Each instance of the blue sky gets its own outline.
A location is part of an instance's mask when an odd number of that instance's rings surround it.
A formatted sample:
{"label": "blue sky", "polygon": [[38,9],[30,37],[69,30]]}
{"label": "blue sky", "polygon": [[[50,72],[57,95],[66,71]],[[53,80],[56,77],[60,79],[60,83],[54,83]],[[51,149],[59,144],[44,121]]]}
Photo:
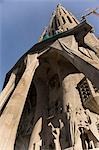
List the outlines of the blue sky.
{"label": "blue sky", "polygon": [[[0,90],[1,90],[4,80],[6,74],[21,56],[38,41],[38,39],[45,26],[47,26],[51,17],[52,13],[56,7],[57,4],[60,3],[68,10],[72,12],[79,20],[81,16],[87,8],[94,8],[98,6],[99,6],[99,0],[0,0]],[[88,17],[88,21],[94,26],[96,35],[99,36],[99,17],[97,17],[93,15],[92,15]]]}

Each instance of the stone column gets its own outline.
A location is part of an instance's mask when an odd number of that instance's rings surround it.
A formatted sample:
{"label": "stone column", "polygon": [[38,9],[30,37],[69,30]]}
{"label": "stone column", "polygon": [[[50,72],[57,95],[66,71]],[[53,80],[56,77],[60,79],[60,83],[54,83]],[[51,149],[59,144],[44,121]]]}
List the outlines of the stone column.
{"label": "stone column", "polygon": [[0,112],[3,107],[6,101],[10,95],[13,90],[15,86],[15,82],[17,69],[15,70],[11,73],[11,75],[7,84],[3,90],[0,94]]}
{"label": "stone column", "polygon": [[14,146],[17,130],[20,119],[24,106],[28,92],[30,86],[35,70],[38,66],[37,54],[33,54],[35,55],[28,55],[27,58],[27,64],[26,69],[22,76],[11,97],[5,109],[0,118],[0,149],[3,150],[13,150],[14,148]]}
{"label": "stone column", "polygon": [[47,86],[45,82],[41,79],[39,78],[34,81],[36,87],[37,97],[37,102],[35,115],[34,120],[33,129],[32,134],[30,139],[29,150],[40,150],[40,146],[42,146],[42,143],[44,139],[44,131],[42,134],[41,132],[46,130],[47,123],[46,122],[47,115],[47,111],[48,95]]}

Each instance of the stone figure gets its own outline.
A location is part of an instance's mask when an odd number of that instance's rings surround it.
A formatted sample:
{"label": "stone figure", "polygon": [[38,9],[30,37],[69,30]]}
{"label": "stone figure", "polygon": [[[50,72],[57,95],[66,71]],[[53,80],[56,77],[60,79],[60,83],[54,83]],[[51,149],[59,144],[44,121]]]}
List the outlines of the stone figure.
{"label": "stone figure", "polygon": [[0,95],[0,150],[95,150],[99,150],[99,41],[91,31],[92,29],[91,25],[85,21],[80,22],[69,12],[65,8],[59,4],[53,14],[50,22],[48,27],[44,31],[41,36],[38,43],[33,46],[29,51],[25,53],[8,73],[7,73],[3,89]]}

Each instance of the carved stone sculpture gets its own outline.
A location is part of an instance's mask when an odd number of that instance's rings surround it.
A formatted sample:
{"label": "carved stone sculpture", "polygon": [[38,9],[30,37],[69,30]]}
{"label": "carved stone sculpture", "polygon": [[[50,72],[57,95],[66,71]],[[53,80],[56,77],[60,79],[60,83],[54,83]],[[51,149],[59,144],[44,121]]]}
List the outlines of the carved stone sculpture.
{"label": "carved stone sculpture", "polygon": [[[0,95],[0,150],[68,150],[98,150],[99,148],[99,60],[98,56],[99,50],[99,42],[97,38],[91,33],[92,27],[85,21],[80,23],[72,14],[65,10],[65,8],[60,5],[58,5],[55,12],[53,14],[49,25],[43,33],[40,38],[39,43],[35,44],[27,53],[23,55],[15,65],[9,72],[6,77],[3,89]],[[97,47],[95,52],[95,46]]]}

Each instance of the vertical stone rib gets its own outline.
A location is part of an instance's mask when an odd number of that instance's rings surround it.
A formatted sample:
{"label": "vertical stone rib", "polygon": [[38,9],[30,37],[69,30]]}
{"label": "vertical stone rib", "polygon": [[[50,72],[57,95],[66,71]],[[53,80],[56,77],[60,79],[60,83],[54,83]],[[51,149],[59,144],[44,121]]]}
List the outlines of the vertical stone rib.
{"label": "vertical stone rib", "polygon": [[16,75],[13,71],[12,73],[7,84],[3,90],[0,94],[0,112],[3,107],[6,101],[10,95],[14,88],[15,84]]}
{"label": "vertical stone rib", "polygon": [[34,74],[35,70],[38,66],[37,54],[33,54],[35,55],[28,55],[27,62],[27,64],[26,69],[21,78],[19,82],[8,103],[3,113],[0,118],[0,149],[3,150],[13,150],[14,148],[14,144],[16,136],[18,126],[23,109],[26,99],[31,82],[32,79]]}

